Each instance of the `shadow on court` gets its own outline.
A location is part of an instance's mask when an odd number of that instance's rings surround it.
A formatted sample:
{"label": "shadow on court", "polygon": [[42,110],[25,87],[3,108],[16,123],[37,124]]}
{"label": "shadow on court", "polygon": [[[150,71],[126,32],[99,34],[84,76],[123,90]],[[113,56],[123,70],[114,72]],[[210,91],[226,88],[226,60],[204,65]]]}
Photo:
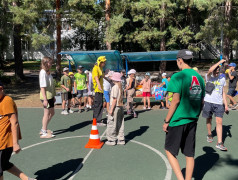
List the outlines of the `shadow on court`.
{"label": "shadow on court", "polygon": [[[203,149],[205,153],[205,154],[202,155],[197,157],[195,160],[195,165],[193,175],[194,180],[202,180],[207,172],[211,169],[214,165],[219,166],[219,164],[216,164],[218,161],[220,156],[219,155],[213,148],[205,146]],[[182,169],[182,172],[185,178],[185,176],[186,168]]]}
{"label": "shadow on court", "polygon": [[[231,126],[233,125],[223,125],[223,132],[222,136],[223,136],[222,138],[223,144],[228,136],[229,137],[231,138],[232,137],[231,130]],[[213,137],[217,136],[216,129],[216,127],[212,132]]]}
{"label": "shadow on court", "polygon": [[35,173],[35,175],[37,175],[36,179],[39,180],[51,180],[60,179],[69,173],[71,173],[66,177],[63,179],[65,180],[71,177],[79,165],[83,160],[84,159],[80,158],[78,159],[74,159],[66,161],[62,163],[59,163],[45,169],[40,170]]}
{"label": "shadow on court", "polygon": [[69,127],[70,128],[64,129],[62,129],[54,131],[54,135],[57,135],[62,134],[68,132],[73,132],[80,129],[85,127],[93,123],[92,122],[90,119],[89,121],[85,121],[74,125]]}
{"label": "shadow on court", "polygon": [[142,134],[143,134],[148,130],[149,126],[141,126],[140,129],[138,129],[129,133],[127,133],[129,134],[125,136],[125,138],[128,142],[129,141],[133,139],[138,136],[142,136]]}

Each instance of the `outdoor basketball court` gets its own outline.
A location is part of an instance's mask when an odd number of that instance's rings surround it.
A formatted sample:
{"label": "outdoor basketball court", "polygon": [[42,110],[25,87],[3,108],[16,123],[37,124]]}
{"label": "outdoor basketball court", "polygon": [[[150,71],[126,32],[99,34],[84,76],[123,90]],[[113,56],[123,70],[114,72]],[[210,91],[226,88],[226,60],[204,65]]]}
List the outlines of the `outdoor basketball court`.
{"label": "outdoor basketball court", "polygon": [[[125,115],[125,134],[127,141],[127,145],[108,146],[104,145],[100,150],[85,149],[84,147],[88,140],[91,128],[92,118],[92,111],[86,112],[80,114],[76,113],[65,116],[60,114],[61,110],[57,109],[56,114],[50,124],[49,129],[54,130],[57,138],[49,139],[40,139],[38,134],[41,127],[41,120],[43,113],[43,108],[19,108],[19,117],[23,139],[20,143],[23,150],[20,154],[12,156],[12,162],[14,163],[29,176],[34,177],[40,180],[68,179],[83,180],[91,180],[95,179],[100,180],[139,180],[137,179],[151,180],[176,179],[165,155],[164,148],[164,139],[165,135],[162,129],[163,121],[166,115],[167,111],[156,110],[148,111],[139,111],[138,119],[132,119]],[[196,154],[194,179],[237,180],[238,176],[237,170],[238,166],[238,123],[237,119],[238,111],[232,111],[229,116],[225,115],[224,120],[224,140],[229,152],[221,152],[215,148],[215,142],[210,144],[206,142],[206,128],[205,119],[200,118],[198,124]],[[183,155],[179,154],[178,158],[183,170],[185,167],[185,161]],[[14,180],[17,179],[8,173],[4,174],[6,180]],[[105,135],[106,127],[98,127],[100,135]]]}

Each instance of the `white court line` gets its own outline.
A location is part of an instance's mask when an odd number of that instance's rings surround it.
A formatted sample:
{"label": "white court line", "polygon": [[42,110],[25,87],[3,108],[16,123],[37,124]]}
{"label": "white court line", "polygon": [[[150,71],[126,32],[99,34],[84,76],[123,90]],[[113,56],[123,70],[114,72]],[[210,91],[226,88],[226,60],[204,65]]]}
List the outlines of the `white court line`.
{"label": "white court line", "polygon": [[[79,165],[75,171],[74,171],[72,175],[68,180],[73,180],[77,173],[83,166],[84,164],[87,160],[93,151],[95,149],[91,149],[88,154],[87,154],[83,160]],[[106,130],[105,130],[100,139],[103,137],[104,137],[104,136],[106,132]]]}
{"label": "white court line", "polygon": [[[167,171],[166,172],[165,180],[171,180],[172,176],[172,169],[167,159],[161,152],[154,148],[148,145],[134,140],[129,140],[132,142],[143,146],[153,151],[161,157],[165,163]],[[87,135],[83,135],[81,136],[77,136],[65,137],[61,138],[53,139],[46,141],[38,143],[28,146],[24,148],[21,149],[24,150],[25,150],[36,146],[50,142],[61,140],[76,138],[80,138],[84,137],[85,138],[89,138],[89,136]],[[82,167],[81,163],[78,167],[74,172],[74,173],[79,171]],[[101,137],[101,138],[104,137],[106,130]],[[88,155],[92,154],[89,151]],[[95,150],[93,149],[89,150],[91,151]],[[88,159],[87,155],[85,158],[87,157]],[[74,176],[76,175],[75,173]]]}

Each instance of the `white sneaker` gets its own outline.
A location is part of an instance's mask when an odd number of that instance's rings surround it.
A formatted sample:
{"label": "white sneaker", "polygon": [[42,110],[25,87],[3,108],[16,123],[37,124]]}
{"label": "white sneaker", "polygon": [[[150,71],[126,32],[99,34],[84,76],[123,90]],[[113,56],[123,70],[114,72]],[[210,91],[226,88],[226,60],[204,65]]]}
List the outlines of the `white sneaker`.
{"label": "white sneaker", "polygon": [[45,133],[44,133],[39,137],[44,139],[45,137],[47,139],[56,137],[54,136],[56,135]]}
{"label": "white sneaker", "polygon": [[74,111],[70,109],[69,111],[68,109],[68,113],[74,113]]}
{"label": "white sneaker", "polygon": [[148,108],[144,107],[143,107],[144,110]]}
{"label": "white sneaker", "polygon": [[68,115],[69,113],[68,114],[67,110],[64,110],[60,113],[63,115]]}
{"label": "white sneaker", "polygon": [[114,141],[106,141],[106,143],[104,144],[111,146],[115,146],[116,144],[116,142]]}
{"label": "white sneaker", "polygon": [[148,107],[148,109],[151,109],[151,107]]}

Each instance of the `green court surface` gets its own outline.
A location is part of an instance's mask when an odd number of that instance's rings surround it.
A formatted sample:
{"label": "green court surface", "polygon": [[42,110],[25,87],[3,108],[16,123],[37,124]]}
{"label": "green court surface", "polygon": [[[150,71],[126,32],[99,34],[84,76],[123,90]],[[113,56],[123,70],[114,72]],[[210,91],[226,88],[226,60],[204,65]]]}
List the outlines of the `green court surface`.
{"label": "green court surface", "polygon": [[[52,139],[40,139],[38,134],[41,127],[41,120],[43,113],[43,109],[19,109],[19,118],[23,138],[21,141],[22,152],[17,155],[13,155],[11,161],[27,174],[40,180],[68,179],[83,180],[150,180],[177,179],[169,166],[164,150],[164,142],[165,134],[162,130],[163,119],[165,118],[167,111],[158,110],[144,111],[138,111],[139,115],[137,119],[125,116],[125,135],[128,143],[125,146],[119,145],[113,147],[104,145],[100,150],[85,149],[84,146],[88,141],[88,137],[90,133],[92,120],[92,111],[88,112],[84,112],[80,114],[76,113],[65,116],[60,114],[61,110],[57,109],[56,114],[50,124],[49,129],[56,131],[56,137]],[[196,180],[202,179],[231,180],[238,180],[238,154],[237,156],[238,148],[238,111],[232,111],[229,116],[225,115],[223,128],[225,145],[227,146],[229,152],[221,152],[215,148],[215,142],[211,143],[206,143],[206,126],[205,119],[200,118],[198,123],[194,178]],[[180,153],[178,158],[184,172],[185,164],[184,156]],[[16,178],[6,172],[4,176],[6,180],[15,180]],[[98,127],[101,136],[105,131],[107,127]]]}

